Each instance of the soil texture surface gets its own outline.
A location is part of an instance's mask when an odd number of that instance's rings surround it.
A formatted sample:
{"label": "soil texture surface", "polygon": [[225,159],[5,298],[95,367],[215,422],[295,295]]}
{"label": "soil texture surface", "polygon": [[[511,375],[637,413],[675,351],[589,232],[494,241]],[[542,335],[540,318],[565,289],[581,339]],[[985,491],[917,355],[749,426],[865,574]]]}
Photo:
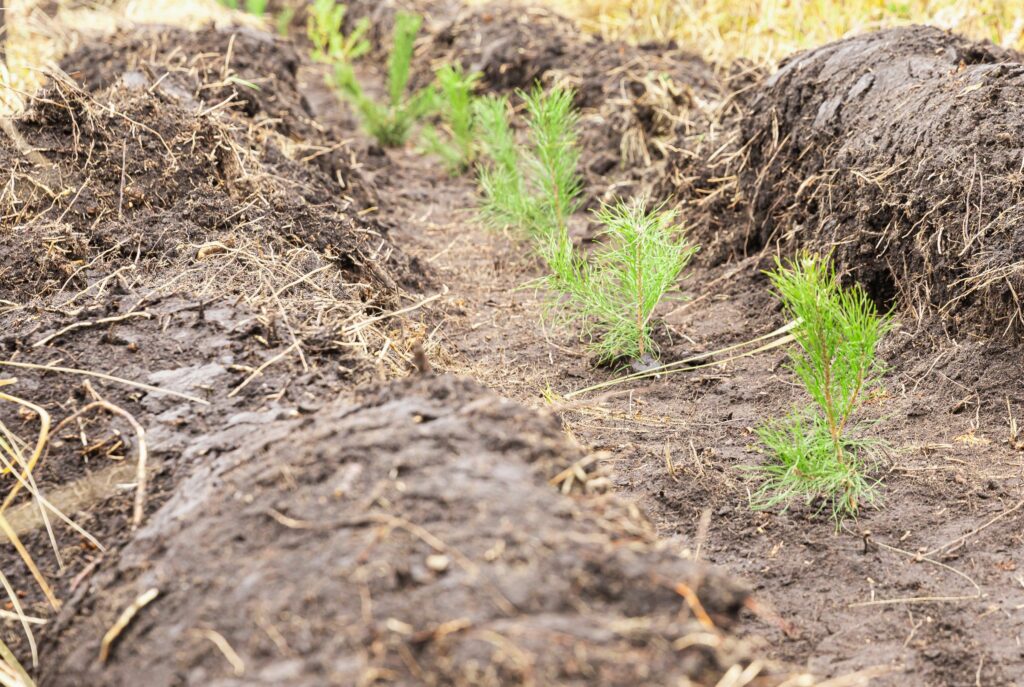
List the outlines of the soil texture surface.
{"label": "soil texture surface", "polygon": [[[288,39],[255,29],[139,27],[83,41],[0,139],[0,194],[0,442],[36,467],[18,488],[8,470],[0,568],[32,623],[29,637],[6,605],[4,641],[42,685],[222,685],[903,685],[1024,687],[1024,357],[1022,353],[1024,108],[1022,56],[923,26],[868,33],[795,55],[772,75],[746,65],[711,65],[674,45],[630,45],[589,36],[547,9],[440,2],[353,2],[345,21],[371,18],[373,50],[356,68],[369,93],[384,93],[386,43],[398,8],[425,14],[412,81],[422,86],[445,61],[483,73],[479,91],[510,96],[535,84],[572,86],[580,112],[585,207],[572,220],[572,235],[585,248],[593,242],[599,201],[648,194],[672,204],[702,250],[673,299],[659,308],[655,336],[665,363],[704,356],[672,373],[575,394],[623,374],[595,364],[576,334],[545,317],[545,295],[528,285],[543,273],[537,257],[513,236],[481,225],[473,176],[453,177],[414,145],[384,150],[368,137],[307,54],[299,6]],[[803,247],[833,253],[845,283],[860,283],[899,323],[882,347],[886,387],[866,407],[888,448],[877,470],[882,499],[838,526],[813,502],[783,511],[752,511],[750,466],[764,462],[753,429],[805,401],[780,346],[741,356],[742,344],[786,325],[762,271]]]}

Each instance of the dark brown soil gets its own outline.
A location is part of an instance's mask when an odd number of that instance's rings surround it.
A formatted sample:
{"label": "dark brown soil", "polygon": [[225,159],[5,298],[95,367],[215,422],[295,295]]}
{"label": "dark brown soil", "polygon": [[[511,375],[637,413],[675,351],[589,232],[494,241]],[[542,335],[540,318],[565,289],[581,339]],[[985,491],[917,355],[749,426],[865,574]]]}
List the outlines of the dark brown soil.
{"label": "dark brown soil", "polygon": [[751,219],[750,227],[734,226],[729,235],[748,253],[780,243],[787,252],[800,245],[834,253],[840,267],[866,286],[883,308],[897,302],[952,331],[1020,334],[1024,319],[1019,300],[1024,288],[1020,264],[1024,254],[1021,143],[1024,127],[1020,100],[1014,96],[1024,84],[1024,67],[1018,54],[925,27],[907,27],[843,40],[790,58],[781,69],[746,95],[749,113],[740,120],[738,148],[744,151],[733,158],[732,173],[739,176],[738,193]]}
{"label": "dark brown soil", "polygon": [[[101,371],[199,397],[197,401],[93,379],[94,391],[130,412],[146,428],[152,474],[143,527],[131,532],[133,471],[138,443],[128,423],[97,412],[58,432],[36,477],[46,492],[109,549],[106,553],[58,527],[66,568],[59,568],[22,502],[8,513],[65,605],[54,615],[10,546],[0,562],[29,612],[55,619],[41,628],[41,685],[196,684],[631,684],[776,685],[803,668],[840,685],[1024,685],[1024,442],[1009,423],[1024,418],[1024,362],[1010,338],[982,338],[990,316],[917,311],[869,281],[877,296],[895,303],[901,324],[884,347],[887,393],[868,409],[892,449],[879,474],[884,500],[838,530],[811,505],[755,514],[746,503],[754,484],[741,467],[762,461],[750,428],[802,401],[781,349],[565,402],[561,395],[613,376],[592,363],[573,333],[543,323],[541,294],[520,287],[539,272],[527,249],[477,225],[472,179],[452,179],[414,150],[380,151],[362,136],[300,52],[258,33],[151,31],[84,46],[75,58],[88,88],[60,82],[17,123],[24,146],[0,137],[0,159],[11,172],[2,205],[0,315],[6,359]],[[770,250],[825,245],[823,180],[853,196],[829,158],[880,161],[867,135],[933,172],[914,188],[909,165],[887,176],[907,207],[932,201],[941,181],[973,178],[963,165],[973,145],[984,173],[986,230],[974,244],[1014,265],[1012,211],[1019,196],[989,175],[1012,142],[963,131],[964,107],[1010,131],[1012,58],[931,30],[876,34],[804,54],[768,81],[739,65],[719,84],[710,68],[673,49],[620,46],[582,37],[552,14],[496,8],[455,13],[418,3],[430,10],[423,63],[455,58],[488,74],[487,90],[528,87],[533,79],[576,86],[585,110],[589,196],[642,191],[660,176],[710,250],[681,286],[692,301],[665,307],[657,335],[666,361],[744,341],[784,324],[760,271]],[[956,242],[968,226],[950,203],[928,216],[890,209],[900,246],[865,248],[872,215],[841,214],[852,243],[838,247],[847,278],[864,280],[874,269],[903,284],[889,258],[933,255],[924,227]],[[57,422],[93,398],[77,375],[0,367],[20,380],[3,390],[41,404]],[[922,120],[912,150],[887,137],[904,100],[926,112],[944,102],[950,129]],[[149,588],[160,590],[117,637],[105,666],[97,662],[101,639],[124,609]],[[30,444],[39,419],[5,402],[0,419]],[[306,154],[351,139],[345,156],[325,167]],[[359,179],[366,197],[346,199],[332,168]],[[370,378],[403,376],[416,365],[463,377],[423,375],[381,386]],[[818,110],[839,93],[846,98],[821,132],[813,133]],[[27,661],[28,646],[12,624],[3,637]],[[793,114],[773,145],[769,112]],[[380,83],[379,50],[361,71],[368,83]],[[857,192],[884,207],[893,197],[862,184]],[[660,141],[695,153],[689,166],[672,157]],[[870,67],[872,87],[847,96]],[[918,328],[919,312],[948,326]],[[926,96],[943,84],[953,97]],[[353,18],[374,8],[354,3]]]}
{"label": "dark brown soil", "polygon": [[[443,377],[402,382],[372,393],[362,405],[333,404],[310,416],[273,421],[264,413],[241,418],[190,447],[185,456],[204,455],[203,463],[122,553],[117,567],[94,579],[95,592],[69,604],[66,616],[75,618],[65,632],[87,637],[100,635],[132,600],[151,587],[162,592],[121,640],[106,669],[96,668],[94,645],[63,643],[47,684],[134,685],[144,665],[148,684],[355,685],[386,675],[388,684],[489,685],[520,684],[662,684],[690,678],[711,685],[744,657],[742,645],[706,645],[707,629],[680,610],[679,583],[696,590],[717,624],[729,622],[742,606],[746,593],[728,578],[684,559],[657,544],[648,522],[615,499],[555,497],[546,479],[585,456],[551,416],[539,415],[465,380]],[[237,672],[209,638],[215,630],[238,654]],[[258,438],[250,437],[254,424],[263,425]]]}
{"label": "dark brown soil", "polygon": [[[266,407],[315,407],[360,382],[406,369],[401,346],[387,343],[389,322],[363,324],[367,318],[413,302],[403,289],[430,283],[422,268],[394,247],[380,224],[362,214],[337,181],[297,153],[283,134],[258,124],[243,110],[211,107],[151,70],[121,72],[91,94],[73,82],[58,81],[35,98],[27,112],[12,122],[17,138],[0,137],[0,157],[9,175],[0,200],[0,248],[4,256],[0,294],[4,378],[18,377],[8,391],[45,408],[54,426],[99,397],[131,414],[146,430],[150,472],[146,513],[153,513],[191,468],[182,450],[240,413]],[[134,465],[141,443],[129,423],[95,409],[53,435],[35,477],[42,490],[104,546],[114,550],[131,536]],[[17,500],[8,513],[59,598],[67,599],[102,559],[94,544],[59,525],[55,530],[64,565],[60,566],[31,507]],[[14,550],[4,546],[0,563],[30,613],[49,614],[49,606]],[[25,441],[34,441],[40,418],[16,404],[4,402],[0,421]],[[6,364],[59,366],[106,374],[159,387],[162,391],[145,390],[72,372],[54,373]],[[208,34],[204,46],[222,65],[233,34]],[[287,71],[261,85],[266,102],[280,102],[272,89],[295,75]],[[28,656],[23,633],[4,636],[22,657]]]}
{"label": "dark brown soil", "polygon": [[352,122],[344,129],[327,130],[311,116],[308,103],[298,87],[299,54],[292,44],[266,33],[243,28],[221,29],[210,28],[195,32],[166,27],[140,27],[99,42],[88,43],[65,57],[60,66],[90,91],[101,91],[117,83],[137,84],[158,83],[161,98],[192,110],[225,109],[243,120],[253,138],[262,139],[267,129],[287,137],[292,158],[312,161],[328,178],[318,182],[329,187],[335,182],[343,184],[343,196],[364,209],[377,204],[372,185],[365,179],[348,135]]}

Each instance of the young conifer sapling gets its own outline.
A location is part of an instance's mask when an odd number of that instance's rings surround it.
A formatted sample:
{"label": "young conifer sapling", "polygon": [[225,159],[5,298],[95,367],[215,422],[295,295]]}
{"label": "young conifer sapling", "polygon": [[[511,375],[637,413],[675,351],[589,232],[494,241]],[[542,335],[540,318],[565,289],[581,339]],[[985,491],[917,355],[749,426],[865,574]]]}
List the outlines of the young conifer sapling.
{"label": "young conifer sapling", "polygon": [[417,15],[400,11],[395,17],[392,49],[388,61],[388,98],[386,104],[379,104],[366,94],[356,77],[352,66],[347,62],[336,62],[334,69],[335,86],[355,106],[365,127],[382,146],[397,147],[405,143],[414,124],[434,109],[436,95],[432,86],[425,87],[411,96],[405,95],[411,74],[411,64],[415,42],[423,19]]}
{"label": "young conifer sapling", "polygon": [[506,98],[489,97],[480,100],[474,108],[485,155],[491,163],[479,165],[479,184],[483,195],[482,213],[493,225],[514,228],[544,251],[566,229],[568,219],[577,208],[582,187],[577,169],[580,155],[577,140],[578,115],[572,106],[574,95],[572,90],[556,89],[546,92],[538,86],[529,93],[519,92],[528,113],[528,147],[517,144],[509,119],[509,104]]}
{"label": "young conifer sapling", "polygon": [[631,201],[602,206],[595,215],[603,227],[597,248],[588,261],[575,251],[566,232],[562,232],[544,254],[552,273],[542,282],[558,299],[553,303],[566,320],[578,322],[591,350],[602,363],[652,360],[659,351],[652,335],[652,324],[656,307],[676,284],[698,248],[687,240],[677,221],[676,211],[659,208],[647,211],[645,198],[636,198]]}
{"label": "young conifer sapling", "polygon": [[865,435],[870,424],[858,416],[866,400],[879,389],[884,368],[877,359],[877,347],[892,325],[891,315],[879,315],[871,299],[859,285],[843,289],[829,259],[805,253],[786,264],[781,263],[768,275],[787,316],[797,324],[792,332],[797,344],[791,351],[791,368],[812,401],[807,407],[792,411],[788,416],[765,423],[756,432],[769,457],[767,464],[752,469],[765,480],[753,497],[753,505],[761,509],[786,504],[799,497],[812,502],[819,500],[828,507],[837,523],[845,516],[855,515],[861,506],[877,497],[877,481],[869,476],[884,443]]}
{"label": "young conifer sapling", "polygon": [[436,80],[440,91],[438,106],[445,132],[444,138],[435,128],[426,128],[423,133],[426,142],[425,149],[443,159],[451,174],[463,173],[472,163],[476,156],[474,113],[474,90],[482,75],[478,72],[467,73],[458,65],[445,65],[436,71]]}
{"label": "young conifer sapling", "polygon": [[351,62],[369,52],[370,44],[365,37],[370,27],[369,19],[364,17],[359,20],[348,35],[343,34],[343,23],[347,9],[346,5],[337,3],[333,0],[315,0],[307,7],[307,35],[313,46],[312,57],[315,61],[331,64]]}

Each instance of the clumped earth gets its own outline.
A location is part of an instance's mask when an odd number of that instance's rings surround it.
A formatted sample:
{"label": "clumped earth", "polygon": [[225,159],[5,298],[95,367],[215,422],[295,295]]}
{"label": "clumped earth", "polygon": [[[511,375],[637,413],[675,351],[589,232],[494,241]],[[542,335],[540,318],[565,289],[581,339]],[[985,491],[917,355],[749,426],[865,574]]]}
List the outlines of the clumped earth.
{"label": "clumped earth", "polygon": [[[547,478],[586,457],[550,415],[539,415],[463,379],[440,377],[403,381],[374,391],[359,405],[333,404],[310,416],[281,419],[260,412],[241,417],[186,450],[207,458],[121,554],[119,564],[94,580],[102,594],[85,595],[63,632],[51,684],[131,685],[145,671],[148,685],[205,684],[364,684],[381,678],[392,684],[496,685],[511,684],[661,684],[689,679],[709,685],[749,656],[733,641],[722,643],[689,613],[680,613],[680,585],[697,592],[715,623],[732,623],[746,598],[745,590],[723,574],[685,560],[658,543],[648,522],[615,498],[578,500],[553,494]],[[107,668],[97,667],[90,638],[103,632],[132,600],[151,588],[162,590],[146,617],[135,624]],[[225,677],[225,661],[210,633],[217,632],[237,653],[235,677]]]}
{"label": "clumped earth", "polygon": [[[282,135],[253,120],[263,112],[200,99],[208,84],[194,81],[195,91],[149,64],[123,57],[124,70],[87,90],[69,78],[55,77],[0,141],[0,156],[7,174],[0,210],[5,220],[0,242],[5,257],[0,288],[4,378],[18,379],[11,391],[49,410],[55,429],[35,478],[51,499],[106,547],[115,547],[131,535],[133,493],[115,485],[134,480],[134,462],[144,442],[149,451],[149,494],[140,505],[151,514],[185,473],[180,451],[233,415],[264,403],[315,404],[320,397],[406,367],[395,345],[382,350],[387,329],[370,319],[410,302],[406,289],[429,282],[423,268],[392,245],[382,224],[361,214],[357,201],[346,198],[340,176],[331,177]],[[63,599],[100,563],[96,543],[61,530],[55,558],[33,505],[16,501],[7,515]],[[40,593],[14,550],[4,547],[2,569],[16,581],[26,607],[46,612]],[[244,54],[245,36],[207,35],[203,50],[219,63],[218,83],[234,75],[228,53]],[[41,424],[37,414],[7,403],[3,424],[20,437],[35,437]],[[39,364],[109,374],[160,388],[147,390],[71,372],[44,372]],[[91,404],[111,403],[147,429],[144,440],[121,415],[112,419]],[[268,102],[279,102],[272,84],[294,79],[294,66],[261,85]],[[80,60],[107,48],[85,46],[79,52]],[[23,634],[13,633],[7,642],[25,648]],[[57,424],[82,409],[74,426]],[[326,138],[313,141],[323,151]]]}
{"label": "clumped earth", "polygon": [[[411,1],[352,4],[348,19],[373,18],[374,52],[359,67],[362,80],[379,85],[395,8],[426,13],[416,80],[448,60],[485,73],[481,91],[505,93],[539,82],[574,86],[583,112],[584,171],[588,201],[651,190],[677,204],[705,250],[681,288],[693,300],[665,308],[658,338],[666,361],[744,341],[784,324],[760,274],[774,252],[833,247],[846,279],[861,281],[902,323],[881,352],[889,366],[886,395],[870,404],[891,450],[879,472],[885,501],[838,530],[809,503],[781,513],[751,513],[744,467],[761,460],[749,428],[800,401],[781,349],[564,402],[559,395],[610,378],[586,359],[580,341],[541,320],[542,296],[518,287],[539,273],[534,257],[475,223],[473,180],[451,178],[413,149],[385,151],[368,141],[307,59],[297,12],[293,42],[252,30],[145,28],[84,40],[0,142],[7,181],[0,192],[0,317],[5,362],[0,374],[19,379],[2,390],[44,407],[56,427],[35,478],[45,493],[104,547],[57,525],[59,565],[36,509],[23,494],[5,514],[64,604],[52,610],[13,548],[3,546],[0,565],[29,613],[51,619],[39,627],[39,684],[203,684],[816,684],[802,669],[840,684],[1019,685],[1024,671],[1024,439],[1018,431],[1024,400],[1016,302],[1021,264],[1019,64],[1017,55],[920,26],[865,35],[796,55],[772,76],[743,64],[711,66],[673,46],[630,46],[581,35],[571,23],[545,10]],[[37,413],[5,401],[0,419],[29,446],[40,429]],[[3,638],[27,664],[32,650],[11,623]],[[136,465],[143,441],[148,449],[147,487],[139,504]],[[142,605],[105,645],[101,640],[135,601]],[[84,376],[67,369],[112,373],[123,381]],[[99,399],[118,407],[120,415],[90,407]]]}
{"label": "clumped earth", "polygon": [[1013,95],[1021,90],[1024,68],[1020,54],[952,35],[935,28],[919,26],[887,30],[851,38],[796,55],[745,95],[746,109],[738,125],[731,172],[749,219],[730,233],[747,253],[780,244],[789,252],[798,244],[834,253],[839,265],[869,289],[881,307],[899,304],[912,308],[919,317],[941,317],[942,325],[957,333],[976,331],[1020,337],[1024,318],[1019,299],[1024,290],[1024,200],[1022,196],[1022,105]]}

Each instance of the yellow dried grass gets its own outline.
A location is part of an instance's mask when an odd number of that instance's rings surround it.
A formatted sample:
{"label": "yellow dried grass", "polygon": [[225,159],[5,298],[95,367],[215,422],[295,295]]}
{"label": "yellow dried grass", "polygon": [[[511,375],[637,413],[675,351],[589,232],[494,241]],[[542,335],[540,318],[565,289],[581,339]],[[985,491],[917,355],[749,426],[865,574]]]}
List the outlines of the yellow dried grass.
{"label": "yellow dried grass", "polygon": [[547,4],[576,18],[583,27],[609,37],[637,40],[674,40],[714,62],[725,65],[740,56],[771,67],[787,55],[849,35],[884,27],[921,23],[955,31],[976,39],[988,39],[999,45],[1024,50],[1024,1],[1020,0],[544,0]]}

